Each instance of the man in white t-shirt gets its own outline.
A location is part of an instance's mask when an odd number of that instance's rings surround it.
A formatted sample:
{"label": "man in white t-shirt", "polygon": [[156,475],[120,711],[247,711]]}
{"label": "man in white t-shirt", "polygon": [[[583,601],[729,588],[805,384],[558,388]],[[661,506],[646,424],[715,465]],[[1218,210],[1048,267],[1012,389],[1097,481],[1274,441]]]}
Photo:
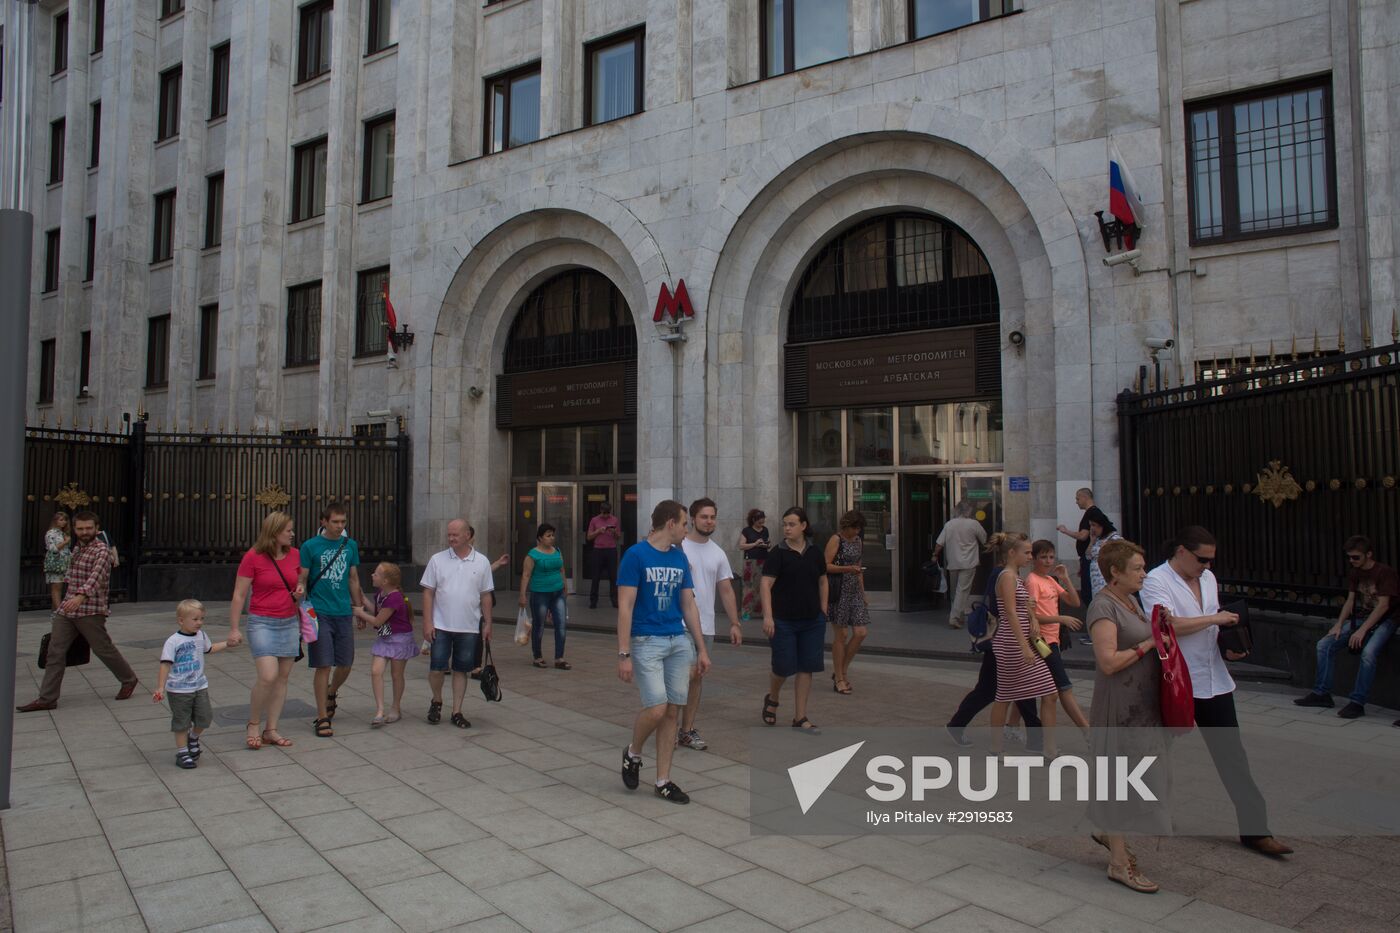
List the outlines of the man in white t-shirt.
{"label": "man in white t-shirt", "polygon": [[[703,637],[712,645],[715,634],[716,596],[722,602],[730,622],[730,642],[737,647],[743,640],[736,599],[731,581],[733,576],[727,553],[710,538],[717,528],[717,506],[710,498],[701,498],[690,504],[691,528],[681,544],[690,566],[695,598],[698,605]],[[683,714],[676,744],[703,751],[708,746],[694,726],[701,695],[702,677],[693,669],[690,681],[688,699]]]}
{"label": "man in white t-shirt", "polygon": [[954,517],[947,522],[937,537],[933,558],[936,562],[943,555],[949,578],[948,591],[951,597],[949,627],[960,628],[964,624],[969,608],[972,583],[980,563],[982,547],[986,545],[987,537],[984,527],[972,517],[974,512],[971,502],[965,500],[958,503]]}
{"label": "man in white t-shirt", "polygon": [[470,525],[465,518],[448,522],[447,532],[448,549],[434,554],[426,566],[420,582],[423,593],[424,638],[432,644],[429,679],[432,695],[427,721],[434,724],[441,721],[442,689],[446,672],[452,669],[454,702],[450,722],[459,728],[469,728],[471,724],[461,712],[478,641],[490,641],[494,586],[491,563],[486,556],[472,547]]}

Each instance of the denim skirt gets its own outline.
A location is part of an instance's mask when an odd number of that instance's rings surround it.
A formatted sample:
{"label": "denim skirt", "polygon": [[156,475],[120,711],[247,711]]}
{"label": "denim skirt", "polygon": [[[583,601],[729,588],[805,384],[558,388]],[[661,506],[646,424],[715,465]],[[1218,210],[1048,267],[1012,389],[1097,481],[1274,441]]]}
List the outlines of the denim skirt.
{"label": "denim skirt", "polygon": [[273,618],[249,614],[247,622],[247,639],[251,653],[254,658],[271,656],[278,657],[295,658],[300,650],[300,616],[292,616],[284,618]]}

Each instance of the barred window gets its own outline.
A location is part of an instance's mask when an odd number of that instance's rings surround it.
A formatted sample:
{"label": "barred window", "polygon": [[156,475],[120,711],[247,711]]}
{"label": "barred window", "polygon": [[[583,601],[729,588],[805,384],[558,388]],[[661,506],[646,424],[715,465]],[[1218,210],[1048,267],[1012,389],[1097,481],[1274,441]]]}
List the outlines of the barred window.
{"label": "barred window", "polygon": [[1330,77],[1187,104],[1188,189],[1192,244],[1336,227],[1337,219]]}
{"label": "barred window", "polygon": [[285,365],[289,368],[319,363],[319,350],[322,288],[321,281],[288,288],[288,303]]}
{"label": "barred window", "polygon": [[578,365],[632,360],[636,358],[636,333],[627,304],[620,291],[605,275],[589,269],[574,269],[555,276],[538,287],[526,298],[512,323],[505,356],[505,373],[525,372]]}
{"label": "barred window", "polygon": [[999,318],[998,292],[989,266],[978,246],[957,227],[932,215],[905,213],[874,218],[842,232],[821,248],[802,275],[792,302],[788,340],[797,343],[996,322]]}
{"label": "barred window", "polygon": [[390,268],[385,266],[360,272],[358,277],[356,327],[356,357],[366,357],[384,354],[387,349],[386,331],[387,325],[384,297],[384,290],[389,281]]}

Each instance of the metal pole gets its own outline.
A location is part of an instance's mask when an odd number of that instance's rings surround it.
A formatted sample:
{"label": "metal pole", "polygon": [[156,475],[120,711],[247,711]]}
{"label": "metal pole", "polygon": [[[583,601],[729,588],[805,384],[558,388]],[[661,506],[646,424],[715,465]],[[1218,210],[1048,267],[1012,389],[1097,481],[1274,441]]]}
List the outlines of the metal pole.
{"label": "metal pole", "polygon": [[0,538],[0,702],[5,703],[0,715],[0,809],[9,809],[13,742],[21,541],[24,458],[24,442],[33,217],[28,212],[28,160],[33,71],[31,59],[35,0],[7,0],[5,7],[5,49],[3,130],[0,134],[0,314],[9,314],[9,339],[0,343],[0,438],[9,438],[9,453],[0,457],[0,528],[10,528],[12,532]]}

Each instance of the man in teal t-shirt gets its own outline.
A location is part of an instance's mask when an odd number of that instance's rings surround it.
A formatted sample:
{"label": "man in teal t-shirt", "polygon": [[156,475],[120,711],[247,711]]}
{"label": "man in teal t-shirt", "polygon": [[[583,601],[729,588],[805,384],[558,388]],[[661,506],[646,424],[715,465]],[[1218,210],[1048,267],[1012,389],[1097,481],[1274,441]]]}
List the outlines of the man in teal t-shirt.
{"label": "man in teal t-shirt", "polygon": [[308,600],[316,611],[319,631],[317,640],[307,645],[308,664],[314,671],[314,685],[318,714],[313,724],[317,737],[333,736],[332,723],[336,710],[337,693],[350,674],[354,659],[354,630],[352,606],[361,606],[364,601],[358,569],[360,563],[357,543],[345,532],[348,518],[345,506],[332,502],[322,511],[320,532],[301,545],[299,582],[306,590]]}

